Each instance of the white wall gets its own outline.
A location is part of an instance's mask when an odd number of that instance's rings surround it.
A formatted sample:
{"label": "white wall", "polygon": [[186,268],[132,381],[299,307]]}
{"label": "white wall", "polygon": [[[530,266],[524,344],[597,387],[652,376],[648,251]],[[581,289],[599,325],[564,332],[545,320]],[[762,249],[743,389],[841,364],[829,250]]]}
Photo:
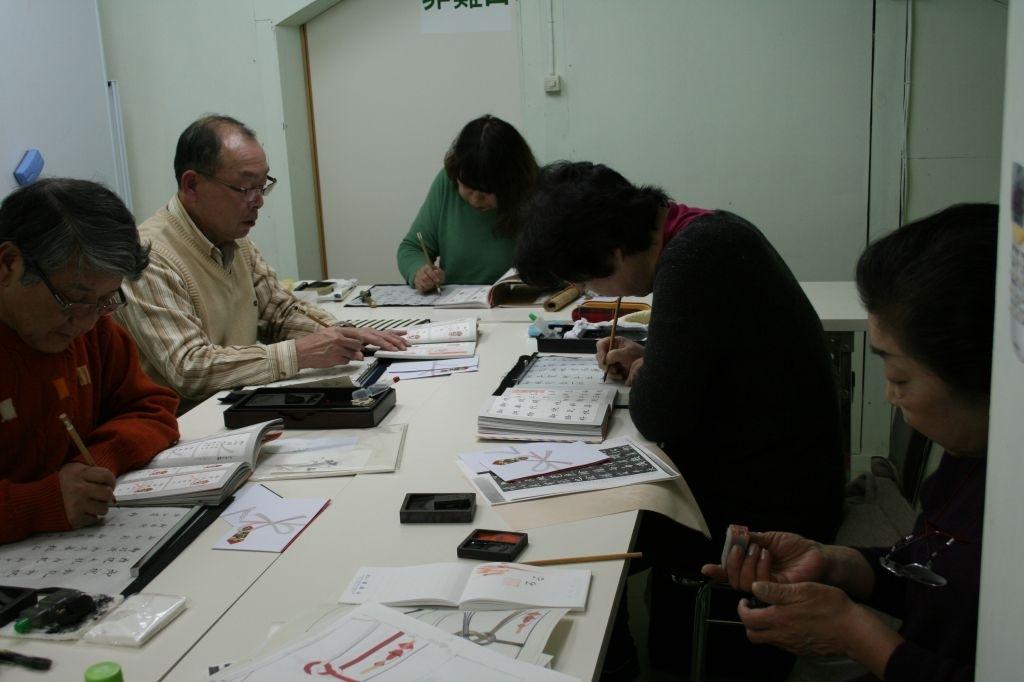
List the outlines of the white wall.
{"label": "white wall", "polygon": [[329,273],[334,276],[356,277],[365,282],[400,282],[394,254],[417,212],[453,138],[468,120],[489,112],[522,128],[522,111],[519,84],[518,38],[515,32],[421,34],[419,0],[344,0],[307,24],[311,76]]}
{"label": "white wall", "polygon": [[[296,159],[289,157],[283,96],[285,82],[291,87],[296,77],[301,80],[301,62],[296,76],[294,35],[283,48],[290,60],[283,78],[275,30],[287,14],[313,3],[250,1],[212,2],[202,0],[101,0],[99,6],[109,77],[119,81],[135,212],[141,221],[154,212],[174,194],[173,159],[176,140],[187,125],[205,113],[215,112],[234,116],[254,129],[265,146],[272,171],[282,183],[268,199],[251,237],[282,276],[297,276],[301,267],[296,243],[308,244],[315,227],[308,160],[289,172]],[[291,101],[296,126],[305,127],[304,104],[298,108]],[[307,183],[295,191],[303,199],[292,201],[292,183]],[[303,261],[305,271],[319,261],[314,252],[312,260]]]}
{"label": "white wall", "polygon": [[1014,0],[1010,7],[1006,70],[1006,91],[1002,149],[1000,203],[1000,235],[996,292],[996,309],[987,482],[977,660],[977,680],[984,682],[1021,679],[1024,657],[1019,641],[1024,628],[1024,590],[1021,586],[1021,566],[1024,561],[1024,546],[1021,542],[1021,525],[1024,515],[1021,488],[1024,481],[1024,422],[1021,418],[1021,407],[1024,403],[1024,365],[1015,357],[1011,342],[1009,306],[1011,219],[1009,208],[1010,170],[1014,162],[1024,164],[1024,2]]}
{"label": "white wall", "polygon": [[731,210],[747,218],[763,230],[801,280],[847,280],[855,257],[865,242],[871,121],[872,3],[838,3],[803,0],[764,2],[723,2],[716,0],[621,2],[613,0],[562,0],[554,3],[555,63],[566,84],[560,96],[544,94],[541,84],[551,62],[550,8],[548,2],[523,2],[524,95],[529,137],[543,157],[599,161],[609,164],[634,181],[662,184],[677,200],[694,205]]}
{"label": "white wall", "polygon": [[68,176],[101,182],[115,189],[116,171],[97,7],[94,0],[4,0],[0,5],[0,96],[0,198],[16,187],[13,172],[28,148],[39,148],[45,160],[43,176]]}
{"label": "white wall", "polygon": [[970,201],[996,201],[998,191],[1006,43],[1004,37],[1007,18],[1006,5],[992,1],[929,0],[913,4],[911,95],[909,135],[909,172],[907,216],[911,220],[930,214],[955,202]]}

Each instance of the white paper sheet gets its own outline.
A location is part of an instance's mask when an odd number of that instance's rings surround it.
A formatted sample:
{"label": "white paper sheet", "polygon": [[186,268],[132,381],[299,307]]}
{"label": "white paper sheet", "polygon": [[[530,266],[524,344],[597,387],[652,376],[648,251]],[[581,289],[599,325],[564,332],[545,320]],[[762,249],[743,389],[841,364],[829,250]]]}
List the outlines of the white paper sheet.
{"label": "white paper sheet", "polygon": [[456,463],[480,494],[492,504],[503,504],[520,500],[561,495],[677,478],[679,474],[641,445],[628,438],[620,438],[607,441],[597,449],[609,457],[609,462],[546,474],[516,481],[504,481],[489,472],[485,474],[475,473],[460,460]]}
{"label": "white paper sheet", "polygon": [[594,447],[581,442],[568,443],[548,442],[535,442],[518,445],[509,445],[484,451],[460,455],[460,460],[475,473],[490,471],[505,481],[513,481],[609,461],[609,456]]}
{"label": "white paper sheet", "polygon": [[335,679],[372,680],[376,682],[431,682],[472,680],[476,682],[566,682],[576,679],[561,673],[511,659],[377,604],[364,604],[329,624],[285,646],[236,664],[215,674],[211,679],[218,681],[272,682],[295,679]]}
{"label": "white paper sheet", "polygon": [[475,356],[470,358],[433,360],[429,361],[411,361],[391,364],[381,381],[396,377],[403,380],[441,376],[446,376],[454,373],[477,372],[479,367],[479,357]]}
{"label": "white paper sheet", "polygon": [[474,356],[476,352],[476,342],[451,342],[449,343],[436,343],[413,345],[402,351],[387,351],[381,350],[376,352],[375,357],[402,360],[450,359],[467,358]]}
{"label": "white paper sheet", "polygon": [[280,497],[260,485],[251,487],[222,514],[221,518],[232,524],[233,528],[212,547],[216,549],[276,552],[282,552],[330,502],[325,498],[297,499]]}
{"label": "white paper sheet", "polygon": [[192,513],[192,508],[178,507],[117,508],[110,508],[102,524],[67,532],[36,534],[25,540],[0,546],[0,584],[23,587],[65,587],[78,589],[91,594],[118,594],[132,582],[131,568],[139,560],[188,514]]}
{"label": "white paper sheet", "polygon": [[[289,431],[279,440],[264,446],[264,454],[250,480],[274,480],[354,475],[361,473],[377,473],[395,471],[400,463],[407,428],[407,424],[391,424],[370,429],[329,430],[313,435],[309,432],[300,436],[291,436]],[[298,443],[301,449],[293,452],[291,443]]]}

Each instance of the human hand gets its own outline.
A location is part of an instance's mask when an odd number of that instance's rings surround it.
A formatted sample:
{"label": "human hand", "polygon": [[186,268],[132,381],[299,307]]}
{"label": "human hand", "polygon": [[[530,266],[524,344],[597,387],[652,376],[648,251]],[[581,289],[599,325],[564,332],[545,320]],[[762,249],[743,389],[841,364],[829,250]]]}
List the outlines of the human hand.
{"label": "human hand", "polygon": [[852,601],[844,591],[838,588],[813,582],[806,582],[787,585],[776,583],[758,581],[753,584],[753,595],[768,605],[760,608],[751,608],[748,599],[741,600],[737,608],[739,616],[745,626],[748,639],[753,643],[774,645],[799,655],[848,655],[851,649],[851,637],[861,629],[856,621],[866,618],[868,613]]}
{"label": "human hand", "polygon": [[638,374],[644,363],[644,358],[640,357],[634,361],[630,367],[628,375],[624,383],[627,387],[631,387],[634,383]]}
{"label": "human hand", "polygon": [[615,380],[628,380],[630,385],[639,366],[634,370],[633,366],[638,360],[642,361],[645,349],[641,344],[617,336],[614,341],[614,348],[609,348],[610,336],[598,340],[596,357],[599,367],[605,370]]}
{"label": "human hand", "polygon": [[442,269],[431,264],[425,264],[415,273],[413,284],[416,289],[422,293],[426,293],[437,290],[445,281],[445,274]]}
{"label": "human hand", "polygon": [[114,501],[113,490],[116,484],[116,480],[112,472],[102,467],[92,466],[79,462],[68,462],[59,471],[58,476],[65,512],[72,527],[77,528],[95,524],[106,514],[110,504]]}
{"label": "human hand", "polygon": [[346,364],[353,360],[363,360],[363,355],[362,351],[363,343],[361,339],[347,334],[353,330],[339,327],[331,326],[322,329],[295,340],[295,346],[299,368],[323,368]]}
{"label": "human hand", "polygon": [[406,331],[381,331],[363,328],[340,327],[344,335],[350,338],[358,339],[362,345],[372,345],[387,351],[403,350],[408,349],[409,343],[404,339]]}
{"label": "human hand", "polygon": [[754,581],[770,581],[780,583],[823,582],[829,571],[829,559],[824,547],[820,544],[793,533],[777,532],[750,533],[747,552],[743,552],[741,546],[735,545],[730,549],[725,565],[707,564],[702,567],[703,574],[720,581],[727,581],[734,589],[749,592]]}

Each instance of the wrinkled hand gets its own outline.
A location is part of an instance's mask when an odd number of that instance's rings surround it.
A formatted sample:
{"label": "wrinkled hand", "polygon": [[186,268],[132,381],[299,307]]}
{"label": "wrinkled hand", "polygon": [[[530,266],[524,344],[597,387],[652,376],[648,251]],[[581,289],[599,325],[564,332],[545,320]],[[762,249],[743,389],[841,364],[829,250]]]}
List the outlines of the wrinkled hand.
{"label": "wrinkled hand", "polygon": [[405,331],[381,331],[363,328],[357,328],[344,327],[339,328],[346,337],[359,340],[362,345],[372,345],[384,350],[392,351],[408,349],[409,343],[404,339]]}
{"label": "wrinkled hand", "polygon": [[431,264],[424,264],[414,275],[413,286],[422,293],[426,293],[434,291],[444,283],[445,279],[445,274],[442,269]]}
{"label": "wrinkled hand", "polygon": [[774,645],[799,655],[846,655],[850,648],[850,637],[858,629],[855,620],[869,617],[868,613],[852,601],[842,589],[813,582],[790,584],[754,582],[752,591],[757,598],[770,605],[762,608],[750,609],[748,600],[742,599],[738,607],[738,613],[746,628],[748,639],[753,643]]}
{"label": "wrinkled hand", "polygon": [[740,546],[731,547],[725,567],[714,564],[707,564],[702,567],[702,573],[716,580],[728,582],[734,589],[749,592],[754,581],[767,581],[782,583],[822,582],[828,574],[829,561],[822,545],[793,533],[777,532],[750,533],[750,542],[747,553],[742,552]]}
{"label": "wrinkled hand", "polygon": [[106,514],[109,506],[114,500],[113,491],[116,481],[112,472],[104,468],[92,466],[78,462],[70,462],[62,467],[58,474],[65,512],[72,527],[77,528],[95,524]]}
{"label": "wrinkled hand", "polygon": [[644,346],[630,340],[616,337],[614,341],[614,348],[609,348],[609,337],[604,337],[597,342],[597,360],[599,367],[607,372],[609,376],[616,380],[625,380],[627,385],[631,385],[642,362],[645,350]]}
{"label": "wrinkled hand", "polygon": [[295,345],[299,368],[323,368],[346,364],[353,360],[363,360],[362,348],[364,344],[361,339],[349,333],[355,330],[331,326],[324,328],[300,338],[295,341]]}

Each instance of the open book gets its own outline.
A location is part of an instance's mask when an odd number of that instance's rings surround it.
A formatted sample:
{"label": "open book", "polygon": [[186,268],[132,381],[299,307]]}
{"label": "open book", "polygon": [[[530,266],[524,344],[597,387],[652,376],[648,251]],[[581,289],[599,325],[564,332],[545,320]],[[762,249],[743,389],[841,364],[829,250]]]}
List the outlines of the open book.
{"label": "open book", "polygon": [[201,439],[180,443],[158,454],[142,469],[127,473],[118,478],[114,493],[118,506],[219,504],[229,497],[252,473],[263,444],[278,437],[283,429],[283,420],[277,419]]}
{"label": "open book", "polygon": [[437,308],[462,309],[475,309],[479,308],[543,306],[548,310],[559,310],[578,298],[580,294],[575,286],[569,286],[557,292],[525,284],[519,276],[514,267],[505,273],[492,285],[442,284],[440,294],[433,292],[421,293],[414,288],[403,284],[384,284],[374,285],[368,289],[370,302],[357,296],[346,302],[346,307],[383,306],[431,306]]}
{"label": "open book", "polygon": [[501,395],[488,397],[478,416],[478,438],[495,440],[552,441],[570,442],[577,440],[598,444],[606,437],[617,391],[614,386],[586,388],[533,386],[505,388]]}
{"label": "open book", "polygon": [[454,320],[407,327],[405,338],[410,345],[405,351],[391,351],[377,350],[374,357],[403,360],[452,359],[471,357],[475,356],[478,331],[476,318],[464,318]]}
{"label": "open book", "polygon": [[338,602],[357,604],[372,602],[395,606],[442,606],[457,607],[467,610],[489,610],[536,607],[565,608],[576,611],[585,610],[592,571],[584,569],[542,568],[521,564],[500,562],[479,564],[461,562],[427,564],[405,567],[360,567]]}

